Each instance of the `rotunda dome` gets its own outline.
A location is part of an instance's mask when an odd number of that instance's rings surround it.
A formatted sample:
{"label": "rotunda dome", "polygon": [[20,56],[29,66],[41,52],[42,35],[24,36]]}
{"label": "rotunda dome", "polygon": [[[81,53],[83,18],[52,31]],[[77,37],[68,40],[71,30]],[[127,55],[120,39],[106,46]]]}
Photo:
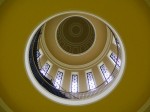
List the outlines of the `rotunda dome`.
{"label": "rotunda dome", "polygon": [[122,76],[125,65],[125,54],[124,47],[120,38],[116,31],[105,21],[97,16],[88,13],[76,11],[72,11],[70,12],[66,12],[55,15],[49,18],[40,24],[34,31],[30,37],[26,49],[26,66],[28,74],[34,86],[43,94],[48,98],[56,102],[65,104],[70,105],[82,105],[90,103],[97,101],[101,99],[110,93],[119,82]]}

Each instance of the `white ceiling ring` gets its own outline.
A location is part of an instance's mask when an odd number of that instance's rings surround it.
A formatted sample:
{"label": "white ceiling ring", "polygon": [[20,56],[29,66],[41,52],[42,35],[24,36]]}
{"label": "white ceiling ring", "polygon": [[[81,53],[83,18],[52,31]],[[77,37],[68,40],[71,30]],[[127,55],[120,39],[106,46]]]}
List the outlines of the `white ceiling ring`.
{"label": "white ceiling ring", "polygon": [[[124,46],[120,37],[114,28],[110,25],[104,20],[100,18],[99,17],[89,13],[78,11],[70,11],[66,12],[60,13],[50,17],[42,22],[39,26],[37,26],[29,38],[29,39],[26,46],[25,51],[25,55],[24,59],[25,63],[25,68],[27,72],[28,76],[30,80],[34,86],[38,91],[49,99],[50,99],[55,102],[62,104],[75,106],[79,106],[89,104],[100,100],[105,97],[114,90],[115,87],[117,86],[121,79],[122,78],[125,67],[126,58],[125,54],[125,50]],[[48,92],[45,88],[40,85],[34,76],[30,67],[29,60],[29,51],[30,45],[35,34],[41,26],[49,20],[54,17],[65,13],[65,14],[68,13],[72,13],[74,12],[81,13],[85,13],[89,15],[94,16],[97,18],[98,18],[106,24],[113,32],[116,36],[120,43],[121,48],[122,62],[119,73],[115,80],[113,82],[106,90],[99,94],[93,97],[88,98],[86,99],[76,100],[72,100],[61,98],[52,94],[53,93]]]}

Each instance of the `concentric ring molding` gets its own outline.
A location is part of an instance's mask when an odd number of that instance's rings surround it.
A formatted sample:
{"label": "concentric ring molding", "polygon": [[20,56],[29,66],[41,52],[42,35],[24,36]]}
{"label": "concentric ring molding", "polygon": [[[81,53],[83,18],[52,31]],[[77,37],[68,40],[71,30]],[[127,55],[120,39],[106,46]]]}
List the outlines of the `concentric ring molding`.
{"label": "concentric ring molding", "polygon": [[[103,98],[109,94],[117,85],[121,79],[122,78],[125,67],[125,51],[124,46],[120,38],[120,37],[113,27],[106,22],[106,21],[100,18],[99,17],[89,13],[78,11],[70,11],[66,12],[63,12],[50,17],[42,22],[41,24],[37,26],[37,27],[30,36],[25,49],[25,67],[29,78],[32,83],[37,90],[42,94],[49,99],[51,99],[51,100],[61,104],[69,105],[73,105],[75,106],[80,105],[84,105],[92,103],[97,101]],[[74,13],[72,12],[83,13],[96,17],[97,18],[98,18],[108,26],[109,26],[109,27],[117,37],[120,43],[121,48],[122,48],[121,52],[122,56],[122,64],[118,75],[114,81],[113,81],[109,87],[100,94],[93,97],[87,99],[77,100],[71,100],[58,97],[54,95],[49,92],[39,84],[37,80],[35,78],[31,70],[29,62],[29,48],[33,37],[39,28],[45,23],[52,18],[59,15],[66,13]]]}
{"label": "concentric ring molding", "polygon": [[[96,39],[95,40],[96,36],[95,37],[96,33],[96,32],[93,24],[86,18],[80,15],[81,16],[77,15],[72,15],[74,16],[70,16],[66,17],[62,20],[61,21],[58,26],[56,30],[57,30],[56,33],[57,33],[55,36],[57,43],[60,48],[61,49],[65,52],[71,55],[79,55],[79,56],[87,52],[93,45]],[[82,19],[82,23],[85,22],[83,23],[88,23],[87,26],[89,26],[90,29],[89,30],[91,29],[93,32],[91,34],[95,33],[94,34],[92,37],[93,40],[85,51],[80,51],[77,53],[72,53],[68,52],[71,50],[67,51],[63,48],[59,42],[59,41],[58,37],[62,37],[61,36],[63,37],[63,35],[65,39],[66,35],[65,37],[63,31],[59,31],[61,30],[60,28],[64,27],[65,23],[66,25],[67,20],[70,20],[70,18],[75,18],[73,17],[80,19],[80,22]],[[72,44],[74,43],[76,46],[78,43],[78,47],[81,46],[81,43],[87,45],[85,44],[89,44],[84,42],[86,41],[84,40],[83,42],[79,42],[75,43],[73,42],[69,43],[69,44],[73,43]],[[75,38],[79,38],[83,37],[83,36],[72,34],[71,36]],[[73,26],[80,26],[80,24],[73,23]],[[58,33],[59,32],[57,31],[61,32],[62,35],[60,36]],[[88,34],[86,37],[88,36],[88,39],[90,38]],[[82,31],[79,32],[83,32],[83,28],[82,27]],[[67,44],[68,43],[63,43],[63,44]],[[70,27],[72,27],[71,25]],[[71,30],[70,28],[69,30]],[[86,33],[85,31],[84,33]],[[85,39],[87,40],[87,38]],[[67,40],[66,38],[65,40]],[[88,41],[89,42],[91,40]],[[69,38],[69,35],[68,36]],[[81,37],[78,37],[79,36]],[[57,35],[58,34],[58,36]]]}
{"label": "concentric ring molding", "polygon": [[[91,68],[91,66],[92,66],[99,62],[104,55],[105,55],[108,50],[109,46],[108,44],[110,44],[111,40],[110,36],[107,35],[111,34],[111,32],[109,28],[106,28],[106,24],[105,24],[97,18],[93,16],[83,13],[75,13],[75,11],[72,15],[72,13],[67,14],[65,13],[61,15],[60,15],[54,17],[43,26],[42,37],[45,37],[40,39],[40,43],[42,47],[41,47],[43,51],[44,51],[46,55],[49,59],[50,60],[58,66],[62,67],[64,69],[74,69],[78,70]],[[79,54],[74,55],[76,54],[71,55],[62,51],[60,47],[57,42],[56,37],[56,33],[54,36],[52,33],[52,36],[55,37],[55,41],[53,38],[49,38],[49,35],[51,35],[51,33],[49,33],[49,30],[51,27],[53,32],[57,32],[53,28],[54,27],[58,26],[52,24],[58,24],[56,23],[50,23],[52,19],[58,18],[57,19],[61,16],[65,16],[67,17],[71,15],[82,16],[88,18],[89,21],[94,24],[95,30],[95,39],[94,43],[89,50],[88,49],[85,53]],[[96,31],[96,27],[102,28],[101,29],[98,33],[98,31]],[[89,19],[95,19],[97,21],[95,23],[91,20]],[[85,55],[87,59],[85,60],[81,60],[81,58],[85,59]],[[61,55],[61,58],[58,53],[58,51]],[[100,24],[96,26],[97,23],[101,23]],[[104,29],[105,33],[101,33],[103,32]],[[104,34],[107,32],[108,34]],[[92,18],[89,18],[90,16]],[[74,59],[74,60],[71,59],[75,58]],[[56,30],[58,29],[57,27]],[[90,55],[93,54],[92,56]],[[89,17],[87,17],[88,15]],[[55,22],[54,20],[53,22]],[[59,24],[57,25],[59,26]],[[61,24],[61,21],[60,22]],[[105,37],[106,36],[108,37]],[[101,39],[98,39],[99,38]],[[107,42],[104,42],[105,41]],[[54,49],[56,50],[53,50]],[[95,52],[96,51],[98,52]]]}

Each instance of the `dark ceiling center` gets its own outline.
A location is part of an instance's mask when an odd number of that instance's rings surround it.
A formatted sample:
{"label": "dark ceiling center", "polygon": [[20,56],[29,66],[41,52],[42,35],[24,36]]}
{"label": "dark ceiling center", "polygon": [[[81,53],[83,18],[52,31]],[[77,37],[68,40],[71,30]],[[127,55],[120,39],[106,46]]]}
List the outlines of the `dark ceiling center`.
{"label": "dark ceiling center", "polygon": [[58,43],[62,49],[69,53],[75,54],[79,54],[84,52],[88,50],[92,45],[94,42],[95,36],[95,32],[93,27],[91,23],[86,19],[82,17],[78,16],[73,16],[68,18],[67,18],[61,22],[59,26],[58,25],[57,34],[57,39]]}

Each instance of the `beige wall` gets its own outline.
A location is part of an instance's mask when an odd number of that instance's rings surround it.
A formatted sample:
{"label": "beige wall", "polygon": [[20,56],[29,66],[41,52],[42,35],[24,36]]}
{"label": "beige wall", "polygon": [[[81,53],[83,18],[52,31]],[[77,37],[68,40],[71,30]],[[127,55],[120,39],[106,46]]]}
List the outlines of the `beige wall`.
{"label": "beige wall", "polygon": [[79,85],[80,85],[79,87],[80,89],[79,88],[80,92],[87,91],[86,79],[85,72],[84,71],[80,71],[79,74]]}
{"label": "beige wall", "polygon": [[[70,90],[71,76],[71,71],[65,71],[65,74],[64,74],[62,87],[67,91],[69,92]],[[69,76],[69,74],[70,74],[70,75]]]}

